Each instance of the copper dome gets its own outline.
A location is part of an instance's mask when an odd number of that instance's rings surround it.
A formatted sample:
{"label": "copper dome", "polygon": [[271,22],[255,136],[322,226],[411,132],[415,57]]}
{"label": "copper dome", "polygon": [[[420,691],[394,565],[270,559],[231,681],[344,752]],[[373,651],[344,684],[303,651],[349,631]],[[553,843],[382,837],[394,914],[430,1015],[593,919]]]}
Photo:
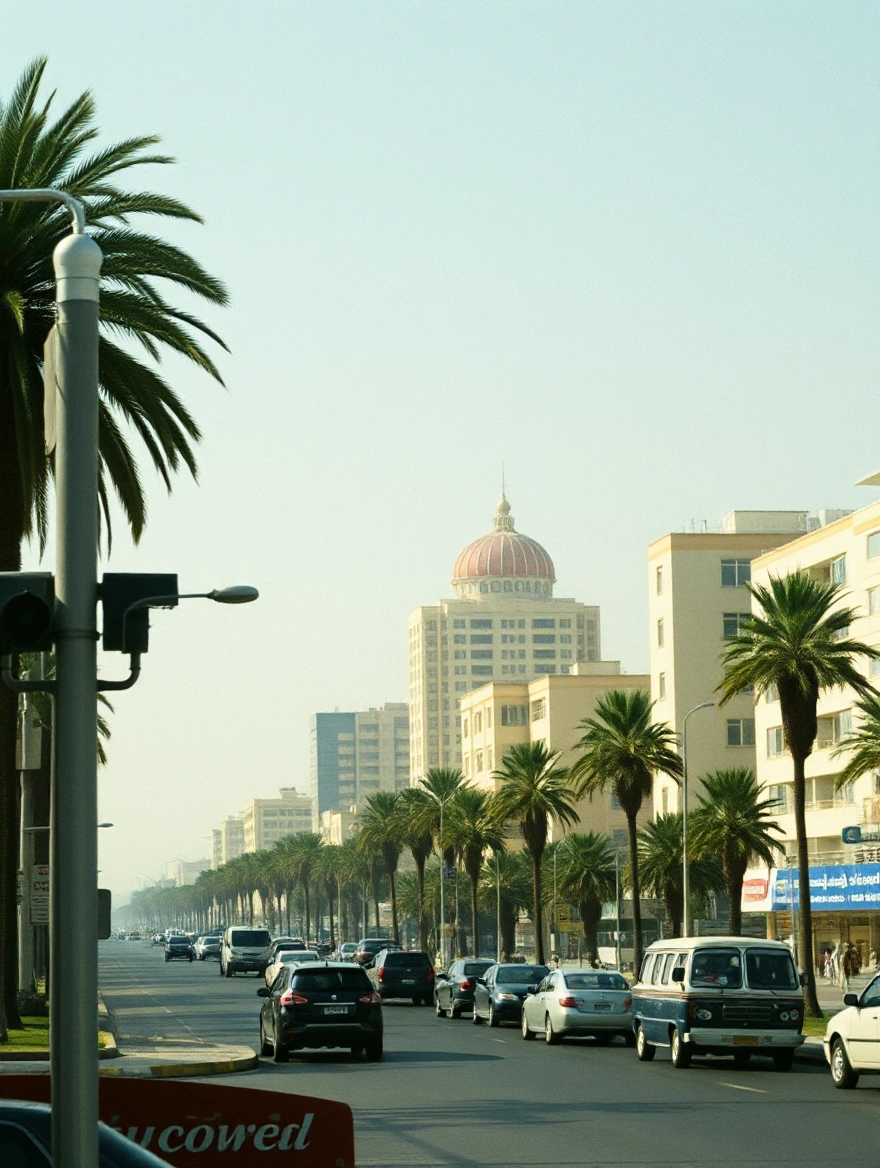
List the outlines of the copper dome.
{"label": "copper dome", "polygon": [[503,495],[496,509],[493,532],[474,540],[458,555],[453,572],[453,583],[486,578],[529,578],[555,582],[554,564],[545,549],[533,539],[515,531],[508,501]]}

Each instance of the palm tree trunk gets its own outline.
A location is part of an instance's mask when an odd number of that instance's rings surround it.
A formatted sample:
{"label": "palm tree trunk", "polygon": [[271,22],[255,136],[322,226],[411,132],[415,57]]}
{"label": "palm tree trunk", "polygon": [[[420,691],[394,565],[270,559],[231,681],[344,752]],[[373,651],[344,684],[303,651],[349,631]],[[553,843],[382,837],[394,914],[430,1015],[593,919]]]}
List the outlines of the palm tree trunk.
{"label": "palm tree trunk", "polygon": [[470,874],[471,886],[471,905],[472,927],[472,951],[475,957],[480,957],[479,925],[478,922],[478,907],[477,902],[479,873],[476,876]]}
{"label": "palm tree trunk", "polygon": [[396,882],[396,874],[394,869],[389,867],[390,890],[391,902],[392,930],[393,940],[399,940],[398,928],[397,905]]}
{"label": "palm tree trunk", "polygon": [[328,889],[329,919],[329,929],[330,935],[329,940],[331,947],[335,947],[335,931],[334,908],[334,898],[332,889]]}
{"label": "palm tree trunk", "polygon": [[501,915],[501,961],[509,961],[515,951],[516,923],[516,909],[513,903],[505,900],[502,896]]}
{"label": "palm tree trunk", "polygon": [[[805,810],[805,756],[796,756],[792,750],[794,768],[794,811],[797,841],[799,913],[799,962],[802,972],[807,976],[804,991],[805,1008],[813,1018],[822,1018],[823,1014],[818,1002],[816,987],[811,905],[809,881],[809,862]],[[794,905],[792,896],[792,914]]]}
{"label": "palm tree trunk", "polygon": [[727,892],[730,904],[730,926],[731,934],[735,936],[742,935],[742,909],[741,905],[743,876],[745,870],[738,866],[731,866],[725,873],[727,877]]}
{"label": "palm tree trunk", "polygon": [[595,967],[598,963],[598,927],[601,921],[602,909],[601,902],[595,902],[585,898],[579,903],[578,907],[584,932],[585,955],[590,966]]}
{"label": "palm tree trunk", "polygon": [[628,842],[629,846],[631,878],[632,904],[633,938],[634,957],[633,961],[634,969],[637,974],[640,969],[643,957],[643,945],[638,864],[637,832],[636,815],[627,813]]}
{"label": "palm tree trunk", "polygon": [[535,936],[536,964],[545,964],[545,953],[543,929],[542,892],[541,865],[541,856],[531,854],[533,885],[533,919]]}
{"label": "palm tree trunk", "polygon": [[305,939],[307,944],[311,935],[311,916],[310,889],[308,879],[303,884],[305,903]]}
{"label": "palm tree trunk", "polygon": [[426,859],[420,853],[414,857],[416,863],[418,896],[418,926],[419,948],[423,951],[427,951],[427,923],[425,909],[425,871]]}

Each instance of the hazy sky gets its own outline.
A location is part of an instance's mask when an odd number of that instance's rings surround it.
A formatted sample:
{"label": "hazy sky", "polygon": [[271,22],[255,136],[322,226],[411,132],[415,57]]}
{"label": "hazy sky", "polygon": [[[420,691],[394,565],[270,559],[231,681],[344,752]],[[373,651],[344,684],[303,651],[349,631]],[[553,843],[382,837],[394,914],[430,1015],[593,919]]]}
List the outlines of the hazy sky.
{"label": "hazy sky", "polygon": [[152,479],[150,531],[137,550],[119,533],[110,565],[115,570],[178,570],[185,591],[248,582],[261,589],[259,604],[233,610],[197,601],[157,616],[141,682],[114,698],[113,737],[101,784],[102,878],[120,896],[164,871],[166,860],[207,854],[209,830],[250,797],[308,783],[308,716],[406,698],[406,614],[447,594],[456,552],[490,527],[503,457],[517,527],[545,544],[557,564],[557,593],[601,606],[603,651],[633,672],[648,668],[646,543],[734,508],[856,507],[876,497],[852,482],[880,465],[876,436],[878,360],[878,6],[874,2],[499,2],[215,3],[55,3],[18,6],[0,38],[3,92],[33,56],[47,53],[59,104],[92,87],[106,140],[157,132],[180,164],[129,177],[189,201],[207,225],[166,230],[230,285],[231,308],[208,315],[232,350],[219,360],[228,389],[173,363],[167,369],[204,429],[199,487],[181,478],[170,501]]}

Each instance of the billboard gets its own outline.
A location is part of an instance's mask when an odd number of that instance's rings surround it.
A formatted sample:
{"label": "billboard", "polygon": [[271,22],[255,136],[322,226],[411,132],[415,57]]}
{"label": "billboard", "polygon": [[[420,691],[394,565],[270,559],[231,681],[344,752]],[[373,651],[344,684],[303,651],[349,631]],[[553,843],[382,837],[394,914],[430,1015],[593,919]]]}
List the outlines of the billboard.
{"label": "billboard", "polygon": [[[846,865],[811,866],[809,872],[810,900],[813,911],[864,911],[870,909],[880,909],[880,863]],[[799,908],[798,869],[774,868],[769,869],[752,869],[746,872],[743,884],[741,902],[742,912],[786,911],[791,909],[793,896],[795,909]]]}

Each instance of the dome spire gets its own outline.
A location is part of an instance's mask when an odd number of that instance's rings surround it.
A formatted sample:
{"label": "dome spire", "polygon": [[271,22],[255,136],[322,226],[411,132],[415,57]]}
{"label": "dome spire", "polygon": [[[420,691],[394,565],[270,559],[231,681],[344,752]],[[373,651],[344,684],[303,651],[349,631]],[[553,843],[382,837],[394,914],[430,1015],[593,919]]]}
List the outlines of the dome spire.
{"label": "dome spire", "polygon": [[511,532],[515,530],[514,525],[514,520],[510,513],[512,508],[506,497],[503,470],[502,472],[502,493],[497,505],[494,520],[494,530],[498,532]]}

